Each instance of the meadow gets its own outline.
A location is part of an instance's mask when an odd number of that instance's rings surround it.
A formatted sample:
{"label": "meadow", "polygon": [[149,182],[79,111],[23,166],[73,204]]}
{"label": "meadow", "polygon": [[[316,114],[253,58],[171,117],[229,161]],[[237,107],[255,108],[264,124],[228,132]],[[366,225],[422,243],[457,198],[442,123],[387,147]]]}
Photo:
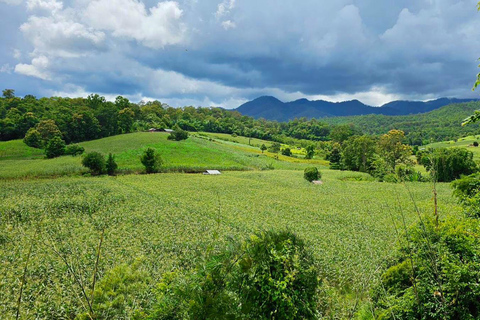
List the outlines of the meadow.
{"label": "meadow", "polygon": [[[209,246],[221,246],[230,238],[242,239],[261,229],[291,230],[306,240],[315,256],[324,282],[331,289],[330,318],[342,318],[368,297],[369,289],[376,283],[388,260],[392,258],[405,225],[410,225],[418,221],[420,215],[433,215],[432,185],[428,183],[397,184],[376,182],[366,173],[328,170],[321,159],[308,160],[263,154],[257,147],[238,142],[199,136],[180,142],[167,141],[165,134],[135,133],[81,143],[87,151],[100,151],[105,154],[113,152],[122,170],[142,170],[138,158],[144,148],[151,146],[160,152],[168,169],[190,168],[228,169],[219,176],[173,172],[148,175],[140,174],[94,177],[81,175],[80,157],[66,156],[50,160],[42,159],[36,150],[22,149],[21,141],[7,142],[14,146],[0,161],[0,313],[3,319],[16,319],[18,293],[22,287],[21,319],[67,319],[87,310],[82,295],[82,283],[87,289],[97,268],[99,280],[111,269],[120,265],[138,263],[148,279],[142,296],[146,305],[153,301],[155,288],[165,272],[191,269]],[[458,215],[460,210],[452,196],[449,184],[438,183],[436,187],[438,192],[439,212],[442,219]],[[319,167],[323,174],[323,185],[314,185],[303,179],[303,167],[313,165]],[[261,170],[271,164],[275,170]]]}

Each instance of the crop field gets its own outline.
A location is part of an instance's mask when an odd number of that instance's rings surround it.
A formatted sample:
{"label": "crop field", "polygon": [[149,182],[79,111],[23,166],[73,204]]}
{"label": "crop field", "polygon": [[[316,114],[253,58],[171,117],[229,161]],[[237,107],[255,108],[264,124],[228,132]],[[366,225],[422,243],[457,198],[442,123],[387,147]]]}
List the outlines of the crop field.
{"label": "crop field", "polygon": [[425,146],[425,148],[446,148],[455,147],[466,148],[474,154],[474,158],[476,161],[480,161],[480,147],[474,147],[473,144],[476,141],[480,143],[480,136],[476,135],[478,136],[469,136],[461,138],[455,141],[451,140],[451,141],[438,142],[429,144],[430,145]]}
{"label": "crop field", "polygon": [[[187,140],[178,142],[167,140],[168,134],[139,132],[111,137],[80,143],[87,152],[96,151],[106,154],[113,153],[121,171],[128,172],[137,172],[144,169],[139,159],[142,153],[147,147],[152,147],[160,153],[164,161],[163,171],[198,172],[207,169],[232,170],[294,169],[302,169],[308,164],[327,165],[326,161],[320,159],[308,160],[278,155],[278,161],[273,158],[277,155],[268,152],[262,153],[257,147],[220,140],[210,140],[203,137],[192,137]],[[43,159],[43,150],[28,147],[20,140],[5,142],[0,142],[0,179],[43,177],[70,175],[84,173],[85,169],[81,165],[81,157],[64,156],[53,159]]]}
{"label": "crop field", "polygon": [[[0,243],[0,313],[3,319],[14,318],[25,266],[26,268],[21,309],[22,319],[47,318],[65,318],[85,310],[78,282],[90,284],[95,266],[95,256],[102,233],[104,233],[98,267],[100,279],[111,268],[139,260],[142,268],[149,276],[149,290],[153,289],[165,271],[189,269],[208,245],[220,245],[229,236],[242,238],[260,229],[291,229],[309,242],[318,262],[318,267],[331,287],[341,288],[348,301],[362,297],[376,280],[385,260],[392,255],[397,243],[397,232],[401,232],[403,215],[408,225],[418,220],[415,205],[422,214],[433,214],[431,185],[424,183],[392,184],[369,181],[368,175],[358,173],[324,170],[323,185],[313,185],[304,180],[299,170],[274,170],[265,171],[226,172],[220,176],[175,173],[146,175],[129,175],[113,177],[69,177],[54,179],[0,181],[0,206],[1,218]],[[452,198],[448,184],[438,184],[440,215],[444,218],[459,210]],[[151,299],[150,291],[146,290],[145,299]]]}

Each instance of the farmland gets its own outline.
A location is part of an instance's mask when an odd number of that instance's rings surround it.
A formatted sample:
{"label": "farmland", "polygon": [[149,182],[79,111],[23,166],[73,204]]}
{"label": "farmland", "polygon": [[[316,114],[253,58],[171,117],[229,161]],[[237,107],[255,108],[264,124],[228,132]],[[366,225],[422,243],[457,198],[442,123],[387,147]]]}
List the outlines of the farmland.
{"label": "farmland", "polygon": [[[139,261],[142,271],[149,275],[147,288],[142,295],[147,302],[153,300],[151,292],[166,271],[190,269],[208,246],[221,246],[228,237],[243,238],[260,229],[291,230],[307,241],[317,260],[317,266],[328,285],[338,298],[332,298],[331,313],[340,317],[359,301],[363,301],[383,270],[384,264],[395,253],[404,218],[407,225],[418,221],[418,214],[433,214],[431,185],[427,183],[392,184],[376,182],[368,174],[327,170],[322,159],[306,160],[286,157],[275,160],[272,155],[262,154],[258,148],[237,142],[194,137],[179,143],[167,141],[163,134],[137,133],[82,143],[87,151],[114,152],[121,169],[140,170],[138,157],[145,146],[152,146],[160,152],[168,168],[222,168],[248,171],[226,171],[220,176],[205,176],[200,174],[166,173],[147,175],[132,174],[113,177],[83,177],[79,157],[65,156],[51,160],[41,159],[32,150],[24,150],[15,141],[14,155],[5,155],[0,172],[0,195],[1,229],[0,311],[7,319],[14,318],[25,265],[29,265],[24,284],[21,312],[24,319],[69,317],[85,310],[78,281],[90,283],[95,265],[95,256],[100,238],[104,235],[98,266],[99,278],[114,267]],[[442,219],[456,215],[460,210],[451,196],[449,184],[437,184],[439,211]],[[300,170],[310,164],[318,166],[323,172],[323,185],[314,185],[305,181]],[[55,176],[70,175],[53,179],[48,177],[50,168],[64,168]],[[272,162],[274,170],[259,170]],[[44,179],[33,179],[37,175]]]}

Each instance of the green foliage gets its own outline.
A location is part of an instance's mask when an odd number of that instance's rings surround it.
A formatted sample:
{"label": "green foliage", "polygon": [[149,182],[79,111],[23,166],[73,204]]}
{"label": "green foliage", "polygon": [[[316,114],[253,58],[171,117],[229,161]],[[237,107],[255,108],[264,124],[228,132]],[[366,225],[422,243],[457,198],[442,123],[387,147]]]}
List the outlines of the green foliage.
{"label": "green foliage", "polygon": [[304,171],[304,177],[307,181],[311,182],[315,180],[320,180],[321,178],[321,172],[315,167],[306,167]]}
{"label": "green foliage", "polygon": [[313,159],[315,153],[315,149],[314,145],[309,145],[305,148],[306,150],[306,154],[305,159]]}
{"label": "green foliage", "polygon": [[188,132],[182,129],[178,126],[176,126],[174,130],[171,133],[168,138],[168,140],[172,140],[177,141],[186,140],[188,137]]}
{"label": "green foliage", "polygon": [[436,181],[443,182],[449,182],[459,178],[462,175],[467,175],[475,172],[479,169],[473,159],[473,153],[465,148],[439,148],[432,150],[428,150],[417,153],[417,161],[425,167]]}
{"label": "green foliage", "polygon": [[272,143],[270,147],[269,146],[268,150],[273,153],[278,153],[280,151],[281,145],[281,144],[277,142],[273,142],[275,143]]}
{"label": "green foliage", "polygon": [[330,163],[330,168],[336,170],[343,169],[341,161],[342,159],[341,149],[341,145],[337,143],[334,143],[332,149],[327,155],[326,158]]}
{"label": "green foliage", "polygon": [[350,137],[358,133],[358,131],[353,125],[349,124],[344,124],[346,125],[340,125],[333,128],[330,133],[330,139],[335,142],[339,143],[343,143],[345,141]]}
{"label": "green foliage", "polygon": [[65,154],[74,156],[81,155],[85,152],[85,148],[81,146],[74,144],[72,145],[68,145],[65,150]]}
{"label": "green foliage", "polygon": [[113,153],[109,153],[106,163],[106,171],[108,175],[115,175],[115,173],[118,167],[117,163],[116,163],[113,155],[111,154]]}
{"label": "green foliage", "polygon": [[42,140],[42,146],[46,146],[47,142],[56,136],[62,136],[62,134],[57,125],[56,125],[54,120],[44,120],[42,121],[41,121],[37,124],[36,129],[40,135]]}
{"label": "green foliage", "polygon": [[242,243],[232,243],[224,250],[207,258],[203,264],[199,265],[193,273],[183,277],[173,273],[166,274],[159,286],[158,302],[150,319],[314,319],[317,311],[319,280],[319,275],[312,256],[301,239],[291,232],[278,232],[268,231],[255,234]]}
{"label": "green foliage", "polygon": [[397,164],[403,163],[404,164],[409,164],[410,160],[409,158],[412,153],[412,149],[410,146],[403,144],[405,137],[404,132],[400,130],[391,130],[386,134],[382,135],[379,140],[377,145],[378,147],[378,153],[385,161],[391,168],[393,172]]}
{"label": "green foliage", "polygon": [[343,164],[343,166],[346,170],[366,172],[370,172],[372,169],[372,164],[374,160],[375,151],[376,145],[376,141],[372,137],[366,136],[353,136],[346,140],[342,146],[342,152],[341,156]]}
{"label": "green foliage", "polygon": [[95,152],[90,152],[85,155],[82,160],[82,165],[90,170],[90,172],[94,175],[99,175],[105,172],[106,166],[105,159],[104,157],[101,153],[93,151]]}
{"label": "green foliage", "polygon": [[149,275],[140,269],[141,265],[139,261],[137,261],[131,265],[122,264],[107,271],[97,284],[93,293],[92,302],[93,316],[87,312],[79,315],[76,319],[81,320],[88,320],[93,319],[97,320],[120,319],[145,319],[146,315],[144,310],[146,306],[145,293],[148,289]]}
{"label": "green foliage", "polygon": [[474,141],[473,144],[474,147],[478,147],[479,145],[478,141]]}
{"label": "green foliage", "polygon": [[450,220],[442,223],[437,227],[433,222],[428,220],[409,230],[408,237],[404,240],[397,263],[391,266],[382,276],[381,283],[375,292],[374,301],[376,319],[477,319],[480,315],[480,288],[478,284],[480,273],[480,232],[478,224],[471,221]]}
{"label": "green foliage", "polygon": [[65,154],[65,150],[66,146],[65,141],[64,141],[58,136],[54,136],[53,138],[48,141],[46,145],[45,150],[46,157],[50,159],[53,158],[58,157]]}
{"label": "green foliage", "polygon": [[263,154],[265,150],[266,152],[267,148],[265,144],[262,144],[260,148],[260,149],[262,152]]}
{"label": "green foliage", "polygon": [[452,182],[452,186],[454,189],[453,195],[457,198],[464,208],[468,216],[480,218],[480,173],[475,173],[475,174],[464,176]]}
{"label": "green foliage", "polygon": [[11,99],[15,97],[15,90],[13,89],[4,89],[2,92],[4,98],[9,99]]}
{"label": "green foliage", "polygon": [[43,141],[41,136],[39,132],[34,128],[30,128],[27,132],[23,140],[24,143],[28,146],[36,148],[42,148],[43,144]]}
{"label": "green foliage", "polygon": [[292,153],[290,148],[286,148],[284,149],[283,149],[281,153],[282,153],[282,155],[288,156],[292,156]]}
{"label": "green foliage", "polygon": [[163,163],[163,161],[160,155],[156,153],[155,149],[151,148],[147,148],[144,152],[140,159],[145,168],[145,170],[147,174],[154,173],[158,172],[158,171]]}

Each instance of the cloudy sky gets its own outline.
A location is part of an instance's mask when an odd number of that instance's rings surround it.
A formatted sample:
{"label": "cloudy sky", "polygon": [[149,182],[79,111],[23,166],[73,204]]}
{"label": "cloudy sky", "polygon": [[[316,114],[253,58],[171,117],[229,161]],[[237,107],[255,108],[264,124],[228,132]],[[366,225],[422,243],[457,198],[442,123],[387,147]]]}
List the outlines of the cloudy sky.
{"label": "cloudy sky", "polygon": [[181,0],[175,1],[141,0],[0,0],[0,88],[14,88],[19,96],[33,94],[37,96],[86,96],[91,93],[98,93],[111,99],[120,94],[135,102],[145,99],[156,99],[174,106],[219,106],[233,108],[248,100],[264,95],[272,95],[284,101],[303,98],[335,101],[357,99],[372,106],[398,99],[424,100],[440,97],[477,97],[480,93],[470,91],[477,72],[477,59],[480,55],[480,14],[476,9],[476,1],[440,0],[280,0]]}

